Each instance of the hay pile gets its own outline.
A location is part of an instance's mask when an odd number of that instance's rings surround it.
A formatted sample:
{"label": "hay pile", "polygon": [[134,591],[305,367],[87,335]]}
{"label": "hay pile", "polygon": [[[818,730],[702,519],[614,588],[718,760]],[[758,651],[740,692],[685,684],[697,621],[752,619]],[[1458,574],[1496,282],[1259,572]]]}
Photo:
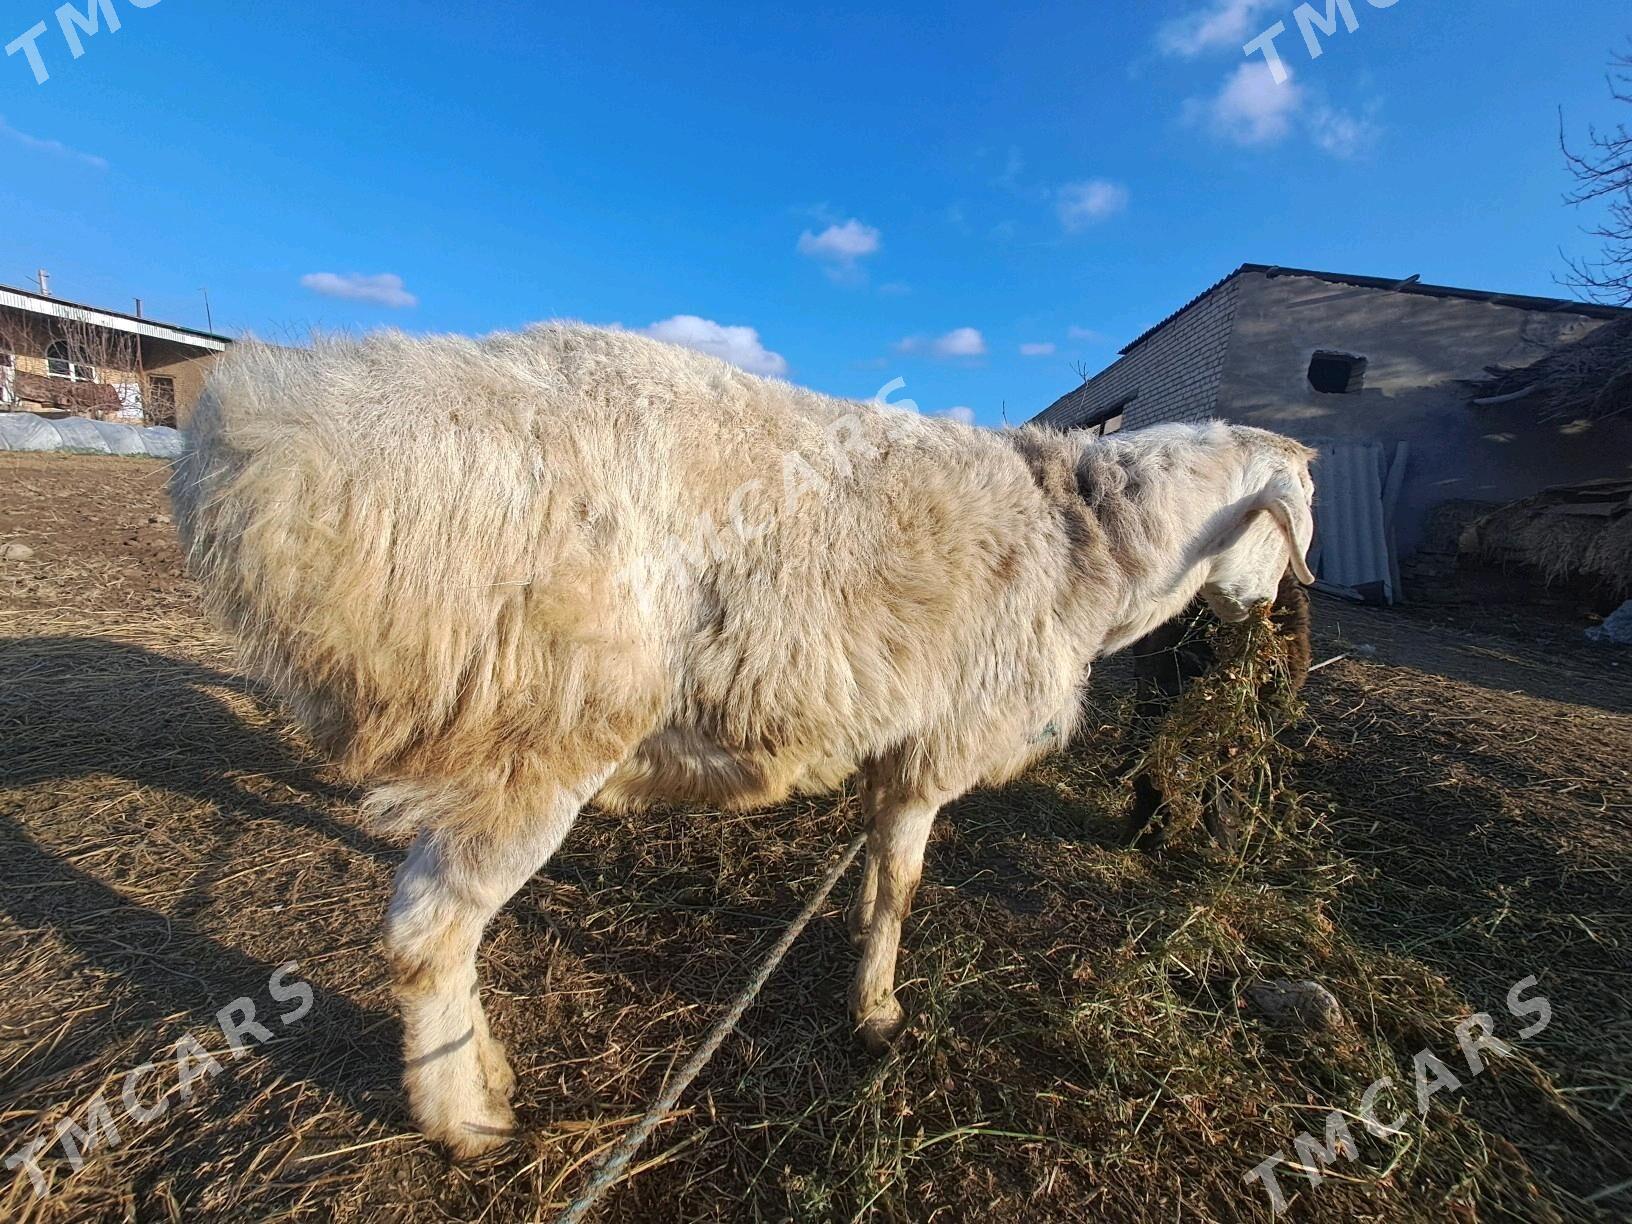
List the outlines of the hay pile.
{"label": "hay pile", "polygon": [[1303,714],[1294,676],[1300,670],[1293,655],[1302,645],[1277,629],[1268,608],[1238,625],[1222,625],[1209,616],[1198,617],[1189,632],[1202,638],[1204,651],[1217,661],[1209,671],[1191,683],[1154,727],[1137,728],[1146,734],[1145,748],[1123,778],[1130,790],[1141,777],[1148,777],[1163,798],[1169,821],[1180,828],[1191,827],[1203,816],[1203,804],[1211,800],[1237,816],[1249,817],[1274,811],[1283,794],[1292,756],[1284,736]]}
{"label": "hay pile", "polygon": [[1462,553],[1500,564],[1527,566],[1541,575],[1548,584],[1577,583],[1602,587],[1615,597],[1632,596],[1632,480],[1609,480],[1556,488],[1503,507],[1471,524],[1461,539]]}

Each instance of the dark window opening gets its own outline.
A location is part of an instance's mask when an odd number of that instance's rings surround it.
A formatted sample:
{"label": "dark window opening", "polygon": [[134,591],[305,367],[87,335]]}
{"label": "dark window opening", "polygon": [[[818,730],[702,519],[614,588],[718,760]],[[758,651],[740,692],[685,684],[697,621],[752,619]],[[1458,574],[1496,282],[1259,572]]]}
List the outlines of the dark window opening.
{"label": "dark window opening", "polygon": [[1103,436],[1116,432],[1122,428],[1125,422],[1125,414],[1127,409],[1138,396],[1137,392],[1126,396],[1103,408],[1096,410],[1090,414],[1075,428],[1099,436]]}
{"label": "dark window opening", "polygon": [[47,371],[50,376],[86,382],[95,381],[96,375],[94,367],[86,361],[82,352],[76,352],[67,341],[59,340],[50,344],[47,350]]}
{"label": "dark window opening", "polygon": [[1346,353],[1323,351],[1313,354],[1308,370],[1308,382],[1317,393],[1328,394],[1356,394],[1362,389],[1367,362],[1366,358]]}

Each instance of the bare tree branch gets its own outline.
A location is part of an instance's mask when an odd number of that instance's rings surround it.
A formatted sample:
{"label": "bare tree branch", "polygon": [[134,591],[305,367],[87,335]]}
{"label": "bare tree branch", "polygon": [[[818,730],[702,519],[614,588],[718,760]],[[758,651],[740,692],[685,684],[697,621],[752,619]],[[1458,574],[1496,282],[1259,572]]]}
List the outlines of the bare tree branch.
{"label": "bare tree branch", "polygon": [[[1598,258],[1563,258],[1568,270],[1561,282],[1595,301],[1617,305],[1632,305],[1632,132],[1624,122],[1605,130],[1589,124],[1585,146],[1571,147],[1561,110],[1559,143],[1567,168],[1577,186],[1564,197],[1567,204],[1577,207],[1603,203],[1605,218],[1584,231],[1602,243]],[[1628,50],[1612,57],[1607,82],[1612,100],[1632,105],[1632,45]]]}

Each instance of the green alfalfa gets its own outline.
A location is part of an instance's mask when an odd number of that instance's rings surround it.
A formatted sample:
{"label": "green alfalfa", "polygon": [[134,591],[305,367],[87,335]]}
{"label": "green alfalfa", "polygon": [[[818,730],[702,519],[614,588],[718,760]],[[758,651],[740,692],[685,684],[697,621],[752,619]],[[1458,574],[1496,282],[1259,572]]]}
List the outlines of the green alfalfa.
{"label": "green alfalfa", "polygon": [[1270,814],[1284,793],[1291,754],[1286,735],[1302,716],[1302,705],[1293,680],[1293,641],[1277,629],[1266,608],[1238,624],[1224,625],[1203,613],[1192,622],[1191,631],[1211,647],[1215,664],[1188,686],[1153,726],[1144,728],[1144,750],[1123,779],[1130,786],[1139,776],[1149,777],[1165,800],[1169,829],[1181,829],[1197,822],[1210,796],[1240,818]]}

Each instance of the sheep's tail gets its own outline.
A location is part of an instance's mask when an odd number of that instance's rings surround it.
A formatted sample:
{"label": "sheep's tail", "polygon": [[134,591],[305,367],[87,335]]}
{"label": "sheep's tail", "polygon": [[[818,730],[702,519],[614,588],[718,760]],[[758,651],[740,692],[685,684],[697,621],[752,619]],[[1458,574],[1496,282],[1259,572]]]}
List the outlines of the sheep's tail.
{"label": "sheep's tail", "polygon": [[187,430],[187,443],[170,488],[186,558],[211,616],[238,637],[250,668],[283,695],[323,751],[356,776],[447,776],[514,757],[518,738],[543,744],[564,738],[566,712],[624,699],[589,674],[577,641],[607,631],[608,565],[586,550],[576,497],[557,488],[529,431],[514,416],[525,389],[483,373],[476,344],[452,339],[434,348],[388,334],[360,342],[327,342],[305,351],[242,343],[219,360]]}

